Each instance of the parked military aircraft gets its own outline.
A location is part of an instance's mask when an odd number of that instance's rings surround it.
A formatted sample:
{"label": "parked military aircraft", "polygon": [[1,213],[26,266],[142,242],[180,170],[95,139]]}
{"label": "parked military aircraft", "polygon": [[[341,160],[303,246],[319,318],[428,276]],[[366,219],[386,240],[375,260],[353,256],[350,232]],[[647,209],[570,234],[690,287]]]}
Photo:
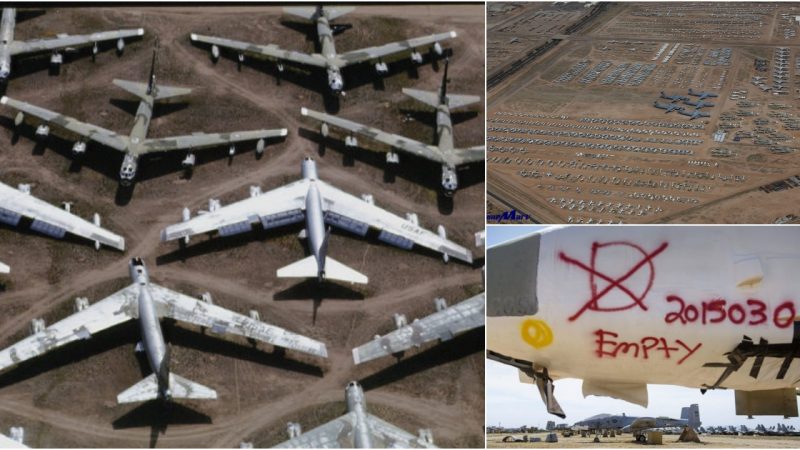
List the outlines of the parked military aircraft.
{"label": "parked military aircraft", "polygon": [[681,110],[678,111],[679,114],[685,115],[690,117],[690,121],[701,117],[709,117],[711,113],[705,113],[700,111],[696,109],[696,110],[691,111]]}
{"label": "parked military aircraft", "polygon": [[276,446],[275,448],[435,448],[431,431],[427,429],[419,429],[419,436],[415,436],[367,412],[366,401],[362,387],[356,381],[352,381],[345,387],[345,396],[348,412],[344,415],[304,433],[303,434],[299,423],[290,422],[287,427],[290,439]]}
{"label": "parked military aircraft", "polygon": [[733,227],[721,229],[629,226],[622,228],[553,227],[487,249],[487,340],[488,358],[519,368],[522,379],[536,384],[549,412],[564,417],[564,413],[555,398],[553,378],[581,378],[583,395],[610,396],[647,407],[649,383],[713,389],[724,388],[736,391],[736,414],[797,416],[796,380],[800,377],[800,364],[795,364],[800,337],[796,332],[796,275],[800,269],[800,230],[775,227],[768,229]]}
{"label": "parked military aircraft", "polygon": [[191,219],[189,209],[184,209],[182,223],[171,225],[162,231],[161,241],[183,239],[187,243],[190,236],[217,230],[222,237],[251,231],[253,223],[261,222],[264,229],[272,228],[305,221],[306,227],[301,234],[301,238],[307,238],[312,255],[277,270],[277,277],[330,279],[365,284],[369,280],[366,276],[327,256],[327,246],[331,228],[325,229],[326,223],[364,237],[371,226],[381,230],[378,239],[389,244],[408,250],[416,244],[441,253],[446,263],[450,256],[472,263],[472,255],[469,250],[446,239],[445,229],[440,224],[437,235],[419,226],[416,215],[410,214],[407,219],[403,219],[374,205],[371,195],[361,199],[344,192],[319,179],[315,162],[310,158],[304,158],[301,167],[302,179],[265,193],[251,187],[251,198],[219,208],[218,202],[210,201],[210,211]]}
{"label": "parked military aircraft", "polygon": [[699,101],[693,102],[688,100],[683,103],[687,105],[694,106],[696,110],[697,109],[700,109],[704,107],[711,107],[716,106],[712,103],[706,102],[702,100],[697,100]]}
{"label": "parked military aircraft", "polygon": [[[434,145],[428,145],[406,137],[390,133],[331,115],[303,108],[300,110],[302,115],[311,117],[322,122],[320,134],[324,137],[328,137],[329,125],[343,129],[351,134],[345,138],[345,146],[358,147],[357,138],[352,134],[357,134],[390,146],[394,149],[412,154],[441,164],[442,170],[441,182],[445,195],[452,196],[458,185],[457,166],[485,160],[485,144],[463,149],[455,149],[454,144],[450,109],[469,105],[481,101],[479,96],[447,94],[447,62],[444,75],[439,92],[424,91],[415,89],[403,88],[403,93],[421,102],[437,109],[436,120],[438,142]],[[386,155],[387,163],[399,163],[399,155],[389,151]]]}
{"label": "parked military aircraft", "polygon": [[657,108],[666,110],[665,113],[669,113],[673,111],[680,111],[684,109],[684,107],[674,103],[666,104],[662,104],[655,100],[654,105]]}
{"label": "parked military aircraft", "polygon": [[199,132],[187,135],[162,138],[146,138],[156,102],[189,94],[192,89],[157,85],[155,72],[156,62],[156,50],[154,52],[148,84],[115,79],[113,84],[140,98],[133,126],[129,136],[123,136],[109,130],[17,100],[5,96],[0,99],[0,103],[20,111],[15,118],[15,125],[19,126],[25,119],[26,114],[35,118],[39,124],[36,130],[37,137],[46,138],[52,125],[59,127],[71,135],[79,136],[72,149],[75,155],[81,155],[86,151],[87,141],[93,141],[123,153],[124,155],[120,171],[120,182],[124,185],[132,184],[137,173],[138,161],[141,156],[154,153],[188,150],[188,154],[183,162],[184,167],[192,167],[195,163],[195,156],[191,151],[218,147],[230,143],[230,155],[235,153],[235,143],[245,141],[257,141],[256,152],[260,155],[264,152],[265,139],[286,136],[287,129],[268,129],[207,134]]}
{"label": "parked military aircraft", "polygon": [[435,340],[446,341],[453,338],[457,334],[484,326],[485,322],[485,294],[481,293],[448,308],[444,298],[435,298],[436,312],[421,319],[416,319],[409,324],[405,315],[399,314],[394,314],[394,322],[397,329],[383,336],[377,336],[371,341],[352,350],[354,362],[358,364],[382,357],[399,353],[412,347],[418,347],[424,344]]}
{"label": "parked military aircraft", "polygon": [[699,408],[697,404],[690,405],[692,406],[682,408],[681,415],[681,419],[672,419],[664,417],[630,416],[623,414],[619,415],[603,414],[596,415],[575,423],[574,426],[585,427],[590,431],[605,430],[621,430],[624,432],[631,432],[642,429],[657,428],[690,426],[696,429],[701,425],[699,413]]}
{"label": "parked military aircraft", "polygon": [[55,38],[40,39],[25,41],[14,40],[16,21],[16,8],[3,8],[0,23],[0,83],[6,83],[11,74],[11,58],[16,55],[52,51],[51,64],[60,65],[63,61],[63,57],[58,51],[93,44],[93,55],[98,52],[98,42],[117,39],[117,50],[121,52],[125,44],[124,38],[144,35],[144,29],[119,30],[99,32],[88,35],[76,35],[60,34]]}
{"label": "parked military aircraft", "polygon": [[[100,216],[96,213],[92,223],[72,214],[68,211],[49,204],[35,197],[30,194],[30,185],[21,185],[16,189],[0,182],[0,222],[13,227],[17,226],[23,217],[31,219],[30,229],[60,240],[67,232],[94,241],[96,249],[102,244],[124,251],[125,243],[124,238],[105,229],[100,226]],[[10,267],[0,262],[0,273],[10,273]]]}
{"label": "parked military aircraft", "polygon": [[283,12],[315,22],[317,30],[317,37],[321,53],[310,54],[282,49],[273,44],[260,45],[217,37],[207,36],[191,33],[191,41],[211,44],[211,53],[213,60],[217,60],[220,54],[219,47],[226,48],[238,53],[238,59],[242,63],[245,54],[259,58],[276,59],[278,71],[283,72],[283,61],[324,69],[327,74],[327,82],[332,94],[343,94],[344,82],[341,71],[343,68],[369,62],[373,64],[378,75],[388,74],[388,66],[382,59],[392,55],[408,52],[412,61],[419,64],[423,62],[422,54],[416,49],[431,46],[431,52],[441,56],[444,52],[439,42],[457,36],[455,31],[431,35],[387,44],[380,46],[364,48],[341,54],[336,51],[333,36],[350,27],[342,25],[330,25],[331,21],[355,9],[354,7],[325,8],[319,7],[285,7]]}
{"label": "parked military aircraft", "polygon": [[679,95],[668,95],[663,91],[661,91],[660,94],[661,98],[671,100],[673,103],[679,101],[689,100],[689,97],[687,97]]}
{"label": "parked military aircraft", "polygon": [[695,96],[699,97],[699,100],[702,100],[706,98],[714,97],[718,97],[718,94],[710,92],[703,92],[705,91],[698,92],[692,91],[694,90],[690,88],[688,92],[689,96]]}
{"label": "parked military aircraft", "polygon": [[46,328],[42,319],[33,320],[31,336],[0,352],[0,372],[22,362],[78,340],[90,338],[93,334],[131,320],[139,320],[142,340],[136,346],[136,352],[145,352],[148,362],[153,373],[117,396],[117,403],[139,402],[158,399],[168,401],[174,398],[201,399],[216,399],[216,391],[172,373],[169,368],[170,351],[163,338],[159,319],[168,318],[204,327],[218,334],[228,333],[242,336],[275,346],[298,351],[320,357],[327,358],[327,350],[324,344],[315,340],[231,311],[214,304],[193,298],[150,282],[149,275],[141,258],[133,258],[129,263],[129,271],[133,284],[90,306],[85,298],[76,299],[76,313]]}

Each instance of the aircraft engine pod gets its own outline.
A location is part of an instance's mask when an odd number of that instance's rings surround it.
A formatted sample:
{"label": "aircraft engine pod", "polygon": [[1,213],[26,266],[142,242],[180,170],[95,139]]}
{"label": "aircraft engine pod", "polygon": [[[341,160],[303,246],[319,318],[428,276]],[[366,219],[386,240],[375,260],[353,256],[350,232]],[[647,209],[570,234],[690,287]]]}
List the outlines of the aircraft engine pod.
{"label": "aircraft engine pod", "polygon": [[61,53],[57,52],[53,52],[51,55],[50,60],[50,64],[55,66],[60,65],[63,63],[63,56]]}
{"label": "aircraft engine pod", "polygon": [[423,61],[421,53],[416,50],[415,50],[411,53],[410,57],[412,61],[418,64],[422,64]]}
{"label": "aircraft engine pod", "polygon": [[381,61],[378,61],[375,65],[375,70],[378,75],[384,75],[388,73],[388,67],[386,63]]}
{"label": "aircraft engine pod", "polygon": [[244,63],[245,57],[244,53],[239,52],[237,56],[239,64],[240,64]]}
{"label": "aircraft engine pod", "polygon": [[351,135],[345,137],[345,146],[350,148],[354,148],[358,146],[358,141],[356,136]]}
{"label": "aircraft engine pod", "polygon": [[40,124],[37,128],[35,132],[36,137],[41,139],[45,139],[49,135],[50,129],[48,125],[46,124]]}
{"label": "aircraft engine pod", "polygon": [[442,164],[442,185],[446,196],[451,197],[458,187],[458,179],[457,174],[455,169]]}
{"label": "aircraft engine pod", "polygon": [[263,154],[265,150],[265,140],[262,138],[257,141],[256,148],[256,154],[259,156],[263,155]]}
{"label": "aircraft engine pod", "polygon": [[98,44],[97,42],[94,42],[92,48],[92,53],[93,55],[97,55],[99,51]]}
{"label": "aircraft engine pod", "polygon": [[85,141],[79,140],[79,141],[75,142],[72,148],[72,150],[73,154],[78,155],[85,153],[87,145]]}
{"label": "aircraft engine pod", "polygon": [[322,123],[320,127],[320,132],[323,137],[328,137],[329,133],[329,128],[327,124],[326,123]]}
{"label": "aircraft engine pod", "polygon": [[400,160],[399,158],[399,154],[396,152],[387,152],[386,155],[386,160],[387,164],[399,164]]}
{"label": "aircraft engine pod", "polygon": [[123,159],[120,171],[120,181],[123,186],[131,185],[135,177],[137,172],[138,162],[138,157],[129,153],[127,153]]}
{"label": "aircraft engine pod", "polygon": [[211,48],[211,57],[214,62],[215,62],[219,59],[220,53],[219,47],[216,45],[212,45]]}
{"label": "aircraft engine pod", "polygon": [[196,156],[192,153],[191,152],[186,155],[185,159],[181,163],[184,168],[188,169],[193,167],[196,163]]}
{"label": "aircraft engine pod", "polygon": [[436,54],[440,56],[443,54],[443,50],[439,42],[435,42],[433,46],[433,50]]}
{"label": "aircraft engine pod", "polygon": [[279,62],[276,63],[277,68],[279,73],[280,73],[284,72],[285,68],[283,63],[279,61]]}
{"label": "aircraft engine pod", "polygon": [[15,117],[14,123],[16,127],[17,126],[21,125],[24,120],[25,114],[19,111]]}
{"label": "aircraft engine pod", "polygon": [[123,38],[120,38],[117,40],[116,47],[118,53],[122,53],[125,47],[125,42]]}
{"label": "aircraft engine pod", "polygon": [[236,149],[234,144],[231,144],[229,148],[229,156],[231,156],[231,157],[235,155]]}

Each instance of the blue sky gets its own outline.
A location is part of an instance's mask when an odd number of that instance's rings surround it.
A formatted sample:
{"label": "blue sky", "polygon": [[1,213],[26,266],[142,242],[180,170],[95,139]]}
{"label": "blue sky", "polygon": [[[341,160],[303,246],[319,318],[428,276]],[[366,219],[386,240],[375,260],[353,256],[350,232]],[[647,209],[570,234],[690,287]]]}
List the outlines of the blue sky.
{"label": "blue sky", "polygon": [[[555,395],[568,417],[562,420],[547,413],[535,386],[518,382],[517,370],[506,365],[486,360],[486,424],[492,426],[499,425],[513,427],[524,425],[544,427],[549,420],[571,424],[599,413],[624,414],[635,416],[664,416],[679,418],[682,407],[695,403],[699,404],[701,420],[704,426],[737,425],[744,424],[752,428],[761,423],[767,426],[783,423],[800,429],[800,418],[786,420],[779,416],[760,416],[751,420],[744,416],[735,416],[734,392],[727,390],[709,391],[703,396],[698,389],[663,385],[649,385],[649,407],[645,408],[622,401],[604,397],[591,396],[584,399],[581,393],[581,381],[573,378],[555,381]],[[487,247],[545,228],[543,226],[501,226],[487,226]]]}

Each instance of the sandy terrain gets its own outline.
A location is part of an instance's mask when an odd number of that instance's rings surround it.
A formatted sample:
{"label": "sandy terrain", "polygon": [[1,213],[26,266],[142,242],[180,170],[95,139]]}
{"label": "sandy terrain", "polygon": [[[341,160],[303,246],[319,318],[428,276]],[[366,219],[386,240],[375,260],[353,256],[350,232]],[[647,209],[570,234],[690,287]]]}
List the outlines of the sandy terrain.
{"label": "sandy terrain", "polygon": [[[704,20],[702,4],[685,3],[678,6],[632,3],[611,5],[574,34],[562,38],[558,44],[494,88],[488,99],[488,191],[496,202],[500,200],[544,223],[771,223],[798,212],[796,188],[766,193],[759,188],[800,174],[800,132],[787,126],[800,114],[795,97],[796,77],[789,79],[788,95],[773,95],[750,83],[753,76],[766,76],[770,85],[774,48],[788,47],[792,62],[800,52],[800,38],[787,32],[798,26],[786,24],[783,16],[799,11],[800,4],[740,4],[727,15],[713,16],[702,27],[694,21]],[[720,94],[703,111],[712,115],[694,120],[653,107],[653,102],[671,103],[659,97],[660,93],[687,95],[688,88]],[[767,72],[756,72],[753,58],[766,58],[770,65]],[[728,126],[724,142],[714,142],[713,133]],[[758,136],[733,140],[737,131],[755,132]],[[719,148],[732,151],[731,157],[716,157]],[[530,23],[531,32],[520,36],[541,37]],[[595,67],[600,72],[594,78],[587,76]],[[649,66],[650,74],[634,83]],[[792,64],[789,75],[797,74]],[[729,52],[727,60],[719,55]],[[682,105],[693,112],[694,106]]]}
{"label": "sandy terrain", "polygon": [[[508,435],[500,434],[487,435],[487,444],[488,448],[650,448],[635,442],[630,434],[619,435],[613,438],[600,438],[600,444],[593,442],[594,436],[583,438],[579,435],[570,437],[564,437],[559,434],[557,443],[549,443],[543,442],[547,433],[532,433],[529,437],[540,437],[542,442],[532,443],[503,443],[502,439]],[[675,448],[796,448],[800,442],[800,437],[705,435],[701,436],[701,443],[677,443],[678,435],[663,435],[664,446]],[[513,435],[519,439],[523,435]]]}
{"label": "sandy terrain", "polygon": [[[157,404],[117,406],[115,396],[148,374],[147,363],[132,352],[139,335],[135,324],[124,325],[0,375],[0,431],[17,424],[26,427],[26,443],[33,447],[236,447],[242,440],[269,447],[286,439],[286,421],[300,421],[306,431],[344,412],[344,385],[352,379],[362,382],[371,412],[405,429],[432,428],[436,444],[447,447],[483,446],[483,330],[477,330],[441,345],[408,352],[399,363],[391,358],[354,367],[350,349],[391,330],[394,311],[415,318],[434,312],[433,298],[444,295],[452,304],[481,290],[482,249],[474,249],[473,233],[483,228],[483,165],[461,172],[461,188],[450,203],[438,197],[440,167],[404,156],[393,180],[384,181],[383,154],[365,151],[347,152],[333,140],[321,147],[315,124],[301,120],[299,107],[327,110],[324,85],[303,73],[290,71],[277,83],[272,65],[252,62],[238,70],[235,60],[223,57],[214,65],[206,49],[189,44],[188,33],[201,32],[311,52],[314,44],[282,21],[279,9],[248,8],[176,9],[60,9],[17,25],[17,38],[99,29],[144,26],[145,39],[129,44],[120,58],[112,51],[101,52],[94,63],[87,54],[68,55],[58,77],[47,74],[47,57],[15,60],[15,74],[6,91],[9,96],[73,116],[127,135],[137,103],[110,82],[115,78],[146,82],[155,34],[160,39],[158,82],[194,88],[185,105],[157,107],[149,136],[286,127],[290,133],[285,141],[269,142],[264,157],[255,159],[252,143],[230,161],[224,148],[200,154],[191,180],[179,169],[183,154],[142,159],[134,191],[118,189],[117,178],[122,156],[93,145],[79,162],[71,154],[72,141],[51,137],[44,145],[36,144],[28,127],[12,142],[11,111],[2,110],[0,180],[8,184],[32,182],[34,195],[49,202],[73,201],[73,212],[85,218],[99,211],[107,228],[125,236],[128,250],[123,254],[77,240],[55,241],[28,231],[0,227],[0,259],[13,267],[0,292],[0,346],[4,348],[25,336],[32,318],[43,317],[49,324],[71,313],[74,297],[85,296],[94,302],[127,285],[127,260],[137,255],[145,259],[154,282],[190,295],[210,291],[216,304],[244,313],[255,308],[263,320],[326,342],[330,356],[327,361],[249,344],[243,339],[222,340],[197,333],[193,327],[164,323],[165,336],[172,346],[172,371],[217,390],[220,399],[212,402],[180,402],[164,413]],[[334,230],[328,254],[371,277],[368,286],[356,287],[274,278],[276,269],[305,256],[305,246],[297,237],[301,225],[225,238],[197,237],[184,252],[174,243],[159,243],[160,229],[179,220],[181,208],[204,209],[210,197],[225,204],[247,197],[250,184],[269,190],[300,177],[300,162],[305,155],[316,159],[321,178],[352,194],[373,193],[376,204],[398,214],[415,211],[424,227],[446,226],[449,238],[474,250],[477,264],[443,263],[438,254],[416,250],[409,252],[382,244],[373,233],[362,239]],[[477,93],[484,91],[483,6],[368,7],[343,20],[354,27],[335,38],[339,51],[452,29],[460,36],[444,46],[453,48],[450,92]],[[346,72],[347,97],[339,103],[339,115],[428,142],[434,137],[429,112],[403,97],[400,87],[437,88],[442,74],[427,63],[414,71],[399,63],[379,87],[372,84],[370,70]],[[473,146],[484,140],[482,109],[455,125],[456,146]]]}

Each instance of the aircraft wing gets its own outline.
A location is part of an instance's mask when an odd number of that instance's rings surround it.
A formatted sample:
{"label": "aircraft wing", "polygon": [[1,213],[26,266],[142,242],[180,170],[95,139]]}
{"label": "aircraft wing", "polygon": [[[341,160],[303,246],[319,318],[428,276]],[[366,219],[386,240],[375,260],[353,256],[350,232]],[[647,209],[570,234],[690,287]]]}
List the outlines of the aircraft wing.
{"label": "aircraft wing", "polygon": [[315,111],[305,108],[301,108],[301,114],[322,122],[348,131],[388,145],[395,149],[399,150],[431,160],[440,163],[444,162],[438,148],[434,146],[424,144],[415,140],[398,135],[389,133],[338,117]]}
{"label": "aircraft wing", "polygon": [[139,287],[133,284],[90,306],[49,326],[43,330],[24,339],[10,347],[0,351],[0,371],[7,369],[29,359],[36,357],[75,341],[89,338],[96,333],[132,319],[138,317],[138,303]]}
{"label": "aircraft wing", "polygon": [[197,150],[218,147],[222,145],[254,140],[286,136],[288,131],[284,128],[280,129],[270,129],[224,133],[197,133],[189,135],[162,138],[146,139],[143,144],[144,153],[151,153],[181,150]]}
{"label": "aircraft wing", "polygon": [[635,431],[640,430],[656,427],[656,420],[653,418],[641,417],[636,419],[629,425],[631,429]]}
{"label": "aircraft wing", "polygon": [[253,224],[260,221],[265,229],[298,222],[304,220],[305,197],[308,190],[308,181],[303,179],[267,192],[220,208],[214,211],[199,215],[187,221],[171,225],[163,230],[161,236],[162,241],[174,240],[202,233],[218,230],[221,236],[228,236],[250,231]]}
{"label": "aircraft wing", "polygon": [[350,412],[313,429],[303,433],[296,437],[275,446],[275,448],[354,448],[354,442],[353,430],[356,425],[356,413]]}
{"label": "aircraft wing", "polygon": [[151,283],[150,288],[154,301],[165,307],[161,315],[177,320],[209,328],[213,332],[219,334],[235,334],[267,343],[272,345],[302,352],[321,357],[327,357],[327,352],[325,344],[309,338],[234,312]]}
{"label": "aircraft wing", "polygon": [[190,40],[209,44],[239,52],[260,57],[265,57],[324,68],[327,66],[327,61],[321,54],[308,54],[300,52],[281,49],[277,46],[272,44],[266,45],[260,45],[239,41],[210,36],[206,36],[192,33]]}
{"label": "aircraft wing", "polygon": [[12,56],[17,54],[56,50],[71,47],[76,47],[104,41],[137,36],[141,36],[145,33],[143,28],[137,29],[129,29],[99,32],[86,35],[64,35],[54,38],[25,41],[13,41],[10,45],[10,51]]}
{"label": "aircraft wing", "polygon": [[344,192],[322,181],[317,181],[320,193],[323,198],[323,207],[327,222],[351,231],[357,230],[363,236],[366,232],[365,226],[370,226],[382,230],[379,236],[380,240],[405,249],[409,249],[415,244],[459,259],[469,263],[472,263],[472,255],[470,251],[463,247],[415,224],[361,199]]}
{"label": "aircraft wing", "polygon": [[353,356],[355,364],[361,363],[409,349],[413,346],[418,347],[423,344],[438,339],[443,341],[451,339],[456,334],[476,328],[484,326],[485,295],[482,293],[457,304],[420,319],[415,320],[411,323],[381,337],[377,337],[370,342],[353,349]]}
{"label": "aircraft wing", "polygon": [[385,448],[436,448],[436,446],[425,441],[416,436],[409,433],[369,413],[367,417],[373,437],[373,443],[377,440],[383,441]]}
{"label": "aircraft wing", "polygon": [[10,267],[7,265],[1,262],[0,263],[0,273],[1,273],[5,274],[10,273]]}
{"label": "aircraft wing", "polygon": [[66,130],[119,151],[125,151],[128,146],[128,137],[119,135],[111,131],[98,126],[82,122],[71,117],[59,114],[49,110],[4,96],[0,100],[0,104],[6,105],[21,112],[21,113],[35,117],[49,125],[55,125]]}
{"label": "aircraft wing", "polygon": [[474,162],[485,161],[486,157],[485,149],[485,145],[479,145],[463,149],[455,149],[453,152],[455,161],[455,165],[465,164]]}
{"label": "aircraft wing", "polygon": [[0,221],[9,225],[16,226],[23,215],[34,220],[30,228],[34,230],[55,238],[63,238],[66,232],[94,241],[101,243],[120,250],[124,250],[125,244],[124,238],[64,210],[0,182]]}
{"label": "aircraft wing", "polygon": [[11,449],[30,448],[25,445],[15,440],[1,434],[0,435],[0,449]]}
{"label": "aircraft wing", "polygon": [[362,63],[368,61],[377,59],[394,54],[408,51],[412,49],[456,37],[457,33],[454,30],[449,32],[437,34],[400,41],[378,46],[365,48],[337,55],[337,59],[341,60],[340,67]]}

